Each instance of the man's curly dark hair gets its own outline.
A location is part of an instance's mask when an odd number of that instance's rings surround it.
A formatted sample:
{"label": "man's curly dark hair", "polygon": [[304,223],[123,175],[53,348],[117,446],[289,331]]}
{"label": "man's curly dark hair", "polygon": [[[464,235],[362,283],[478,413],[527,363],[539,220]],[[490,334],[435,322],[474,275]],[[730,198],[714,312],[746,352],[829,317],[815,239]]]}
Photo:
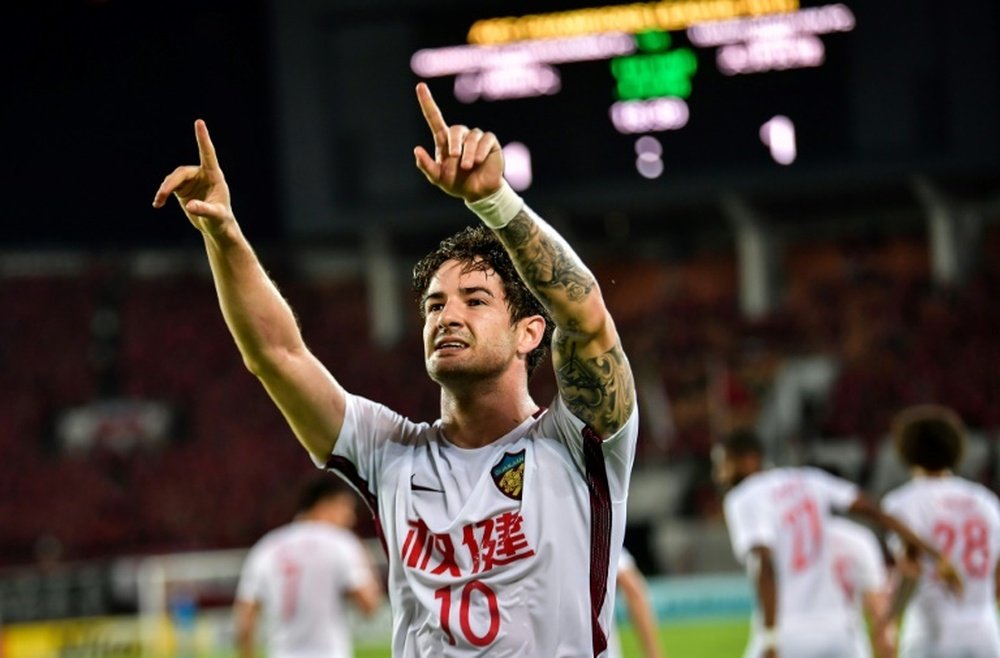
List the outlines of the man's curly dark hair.
{"label": "man's curly dark hair", "polygon": [[491,270],[501,278],[512,325],[523,318],[538,315],[545,319],[546,327],[539,345],[528,354],[527,361],[528,378],[532,376],[544,358],[551,340],[554,325],[548,313],[521,278],[504,246],[492,231],[480,225],[467,228],[441,241],[437,249],[420,259],[413,269],[412,286],[422,318],[426,315],[422,302],[431,279],[445,261],[455,260],[463,264],[463,272]]}
{"label": "man's curly dark hair", "polygon": [[931,472],[955,468],[961,460],[963,454],[965,441],[965,429],[964,424],[958,414],[951,409],[940,405],[926,404],[906,408],[893,419],[892,429],[898,453],[907,466],[917,466]]}

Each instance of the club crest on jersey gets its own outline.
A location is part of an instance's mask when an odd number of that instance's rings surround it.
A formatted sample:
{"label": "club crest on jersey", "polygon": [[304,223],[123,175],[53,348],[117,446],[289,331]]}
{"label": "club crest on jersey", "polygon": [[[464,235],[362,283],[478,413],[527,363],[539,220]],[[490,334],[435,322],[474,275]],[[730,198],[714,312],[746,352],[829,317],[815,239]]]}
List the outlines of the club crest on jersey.
{"label": "club crest on jersey", "polygon": [[491,476],[498,489],[505,495],[514,500],[521,500],[522,496],[525,455],[525,449],[515,453],[505,453],[501,460],[491,470]]}

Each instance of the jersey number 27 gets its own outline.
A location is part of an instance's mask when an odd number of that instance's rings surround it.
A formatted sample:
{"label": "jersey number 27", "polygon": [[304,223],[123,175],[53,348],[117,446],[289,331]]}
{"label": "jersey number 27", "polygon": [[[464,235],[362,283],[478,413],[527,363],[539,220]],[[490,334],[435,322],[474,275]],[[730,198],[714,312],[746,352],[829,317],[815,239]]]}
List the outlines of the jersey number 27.
{"label": "jersey number 27", "polygon": [[807,496],[796,502],[794,506],[788,509],[784,515],[783,519],[785,527],[790,531],[792,545],[791,566],[793,572],[800,572],[808,568],[820,555],[822,548],[822,523],[819,512],[818,506],[813,498]]}

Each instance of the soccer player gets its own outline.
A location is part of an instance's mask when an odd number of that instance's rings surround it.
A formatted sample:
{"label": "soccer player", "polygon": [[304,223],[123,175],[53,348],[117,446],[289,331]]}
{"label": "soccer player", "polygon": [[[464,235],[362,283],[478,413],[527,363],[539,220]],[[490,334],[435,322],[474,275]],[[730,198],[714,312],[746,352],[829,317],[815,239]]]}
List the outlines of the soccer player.
{"label": "soccer player", "polygon": [[852,620],[851,632],[858,649],[856,655],[868,658],[872,655],[872,647],[876,658],[895,658],[895,625],[889,617],[889,589],[885,560],[881,546],[875,534],[866,526],[841,516],[834,516],[829,519],[829,533],[828,537],[831,553],[831,560],[836,580],[842,592]]}
{"label": "soccer player", "polygon": [[259,619],[264,617],[269,657],[274,658],[348,658],[354,654],[347,622],[347,605],[352,604],[365,615],[374,614],[382,600],[381,589],[364,548],[351,530],[356,520],[357,495],[342,478],[325,475],[307,483],[301,494],[298,514],[292,522],[268,533],[252,547],[243,566],[234,609],[236,637],[240,658],[252,658],[255,654]]}
{"label": "soccer player", "polygon": [[836,582],[828,540],[830,516],[833,510],[849,511],[866,517],[882,527],[898,533],[906,542],[936,559],[938,572],[957,588],[961,586],[953,568],[942,554],[863,496],[855,485],[815,468],[770,467],[765,463],[763,447],[753,431],[737,431],[726,438],[713,453],[716,480],[725,488],[724,513],[735,557],[746,566],[754,582],[758,606],[753,619],[751,637],[745,654],[747,658],[795,657],[856,658],[858,649],[851,636],[851,617]]}
{"label": "soccer player", "polygon": [[[643,658],[660,658],[661,654],[659,646],[655,614],[651,605],[646,578],[638,568],[631,553],[623,546],[618,564],[617,579],[618,592],[624,599],[627,612],[640,643]],[[613,631],[609,652],[609,658],[621,658],[622,654],[618,633]]]}
{"label": "soccer player", "polygon": [[[533,212],[503,179],[503,155],[495,134],[446,122],[425,84],[417,85],[417,99],[434,139],[434,156],[418,145],[414,150],[416,166],[433,185],[462,200],[486,224],[448,238],[414,267],[414,287],[420,301],[426,371],[440,387],[440,419],[432,424],[412,421],[375,402],[348,393],[306,347],[293,313],[265,272],[234,218],[228,189],[204,121],[195,122],[201,165],[181,167],[166,177],[153,201],[159,208],[174,194],[189,219],[203,234],[223,314],[248,368],[259,378],[314,461],[352,481],[378,515],[389,559],[389,596],[393,611],[393,656],[605,656],[612,619],[616,567],[624,531],[626,494],[634,455],[638,421],[632,373],[595,278],[561,236]],[[544,356],[550,334],[558,394],[546,409],[529,395],[528,378]]]}
{"label": "soccer player", "polygon": [[[964,424],[954,411],[937,405],[922,405],[905,409],[894,419],[892,432],[899,455],[912,472],[913,480],[886,494],[882,506],[905,521],[917,532],[929,538],[941,551],[953,559],[966,584],[964,597],[954,597],[947,592],[940,581],[912,550],[896,541],[892,543],[904,573],[913,573],[915,577],[898,588],[893,610],[905,609],[899,642],[900,658],[983,658],[1000,656],[1000,636],[996,608],[998,561],[1000,554],[1000,504],[996,495],[984,487],[954,474],[953,470],[960,461],[965,441]],[[908,606],[905,600],[912,593]]]}

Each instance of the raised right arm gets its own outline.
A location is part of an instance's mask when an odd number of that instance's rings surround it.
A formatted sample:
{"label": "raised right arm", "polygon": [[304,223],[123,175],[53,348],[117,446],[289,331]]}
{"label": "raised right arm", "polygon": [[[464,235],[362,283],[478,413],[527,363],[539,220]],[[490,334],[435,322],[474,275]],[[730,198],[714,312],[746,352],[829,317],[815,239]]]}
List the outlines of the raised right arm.
{"label": "raised right arm", "polygon": [[342,427],[346,405],[346,392],[306,347],[293,312],[265,271],[239,227],[232,210],[228,189],[204,121],[197,120],[195,126],[201,165],[180,167],[166,177],[154,197],[153,207],[162,207],[171,195],[176,196],[190,222],[202,233],[223,316],[247,367],[262,383],[307,451],[322,462],[329,457]]}

